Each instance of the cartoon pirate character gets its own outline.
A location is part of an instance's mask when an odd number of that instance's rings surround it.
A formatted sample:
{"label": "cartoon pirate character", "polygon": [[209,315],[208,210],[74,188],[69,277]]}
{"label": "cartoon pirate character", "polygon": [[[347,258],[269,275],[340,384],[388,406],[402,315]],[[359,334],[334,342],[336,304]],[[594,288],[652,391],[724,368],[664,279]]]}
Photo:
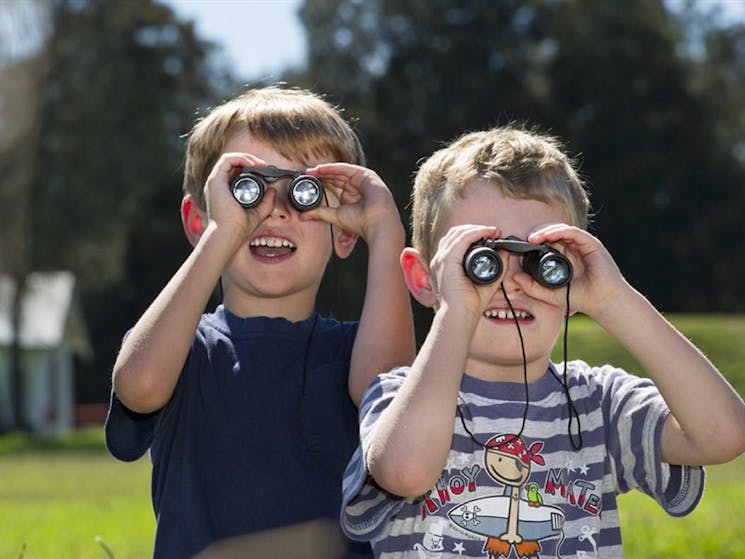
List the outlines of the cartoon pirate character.
{"label": "cartoon pirate character", "polygon": [[520,501],[520,490],[528,478],[531,470],[531,461],[541,465],[545,464],[543,457],[538,454],[543,447],[543,442],[535,442],[528,448],[525,442],[521,437],[511,434],[502,434],[494,437],[485,444],[486,450],[484,458],[487,472],[494,480],[506,486],[510,500],[507,519],[507,531],[496,538],[489,537],[484,546],[484,551],[488,552],[490,558],[507,557],[513,545],[519,557],[528,557],[532,559],[538,559],[541,548],[540,543],[535,540],[524,540],[518,530],[519,509]]}

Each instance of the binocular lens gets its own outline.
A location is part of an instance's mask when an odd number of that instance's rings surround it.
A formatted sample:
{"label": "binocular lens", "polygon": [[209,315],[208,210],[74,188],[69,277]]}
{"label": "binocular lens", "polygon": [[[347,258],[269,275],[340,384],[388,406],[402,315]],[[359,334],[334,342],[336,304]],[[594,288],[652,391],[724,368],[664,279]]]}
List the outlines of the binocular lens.
{"label": "binocular lens", "polygon": [[528,273],[539,283],[545,287],[552,288],[559,288],[565,286],[571,280],[573,271],[569,260],[561,254],[557,252],[550,252],[542,254],[538,252],[533,252],[524,255],[522,265],[524,270]]}
{"label": "binocular lens", "polygon": [[468,277],[473,282],[479,284],[488,284],[497,280],[502,275],[502,263],[497,253],[491,249],[484,247],[474,249],[465,255],[464,268]]}
{"label": "binocular lens", "polygon": [[245,208],[252,208],[258,204],[262,197],[264,189],[262,184],[252,177],[242,176],[234,180],[231,186],[234,198]]}
{"label": "binocular lens", "polygon": [[295,180],[291,187],[290,196],[290,200],[294,207],[299,210],[308,210],[316,207],[321,204],[322,194],[322,188],[319,182],[308,177]]}
{"label": "binocular lens", "polygon": [[567,261],[563,259],[551,258],[544,258],[540,265],[539,274],[540,276],[548,286],[561,286],[566,284],[570,278],[570,273]]}

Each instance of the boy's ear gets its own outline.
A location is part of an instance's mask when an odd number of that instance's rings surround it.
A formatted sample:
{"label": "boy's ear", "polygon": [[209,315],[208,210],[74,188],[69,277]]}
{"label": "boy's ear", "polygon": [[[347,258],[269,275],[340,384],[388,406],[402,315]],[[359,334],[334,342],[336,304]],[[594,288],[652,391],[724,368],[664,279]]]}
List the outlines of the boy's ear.
{"label": "boy's ear", "polygon": [[345,230],[337,228],[332,228],[335,254],[341,259],[346,259],[352,252],[358,239],[358,235],[357,235]]}
{"label": "boy's ear", "polygon": [[195,246],[201,237],[204,231],[204,225],[202,216],[195,201],[190,195],[185,195],[182,201],[180,210],[183,229],[191,245]]}
{"label": "boy's ear", "polygon": [[438,303],[436,290],[434,288],[432,283],[428,265],[424,260],[418,250],[407,246],[403,251],[400,257],[400,263],[408,289],[414,298],[425,307],[434,308]]}

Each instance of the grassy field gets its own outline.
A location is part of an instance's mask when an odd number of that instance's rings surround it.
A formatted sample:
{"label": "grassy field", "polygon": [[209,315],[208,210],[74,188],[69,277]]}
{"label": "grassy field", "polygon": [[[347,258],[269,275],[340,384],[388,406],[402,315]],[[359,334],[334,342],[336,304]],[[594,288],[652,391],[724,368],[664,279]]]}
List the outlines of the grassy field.
{"label": "grassy field", "polygon": [[624,494],[619,499],[619,503],[625,554],[628,559],[645,559],[660,558],[673,559],[713,557],[731,559],[745,559],[745,455],[735,461],[724,465],[707,467],[707,480],[704,496],[694,512],[684,518],[671,518],[650,498],[638,492]]}
{"label": "grassy field", "polygon": [[149,497],[150,465],[146,458],[129,465],[116,461],[104,450],[102,429],[94,429],[76,433],[68,440],[55,444],[34,442],[17,435],[0,438],[0,557],[12,559],[111,559],[145,559],[151,556],[154,531],[154,521]]}
{"label": "grassy field", "polygon": [[[745,315],[715,315],[672,315],[667,318],[713,361],[741,396],[745,397]],[[581,359],[593,365],[609,363],[634,373],[641,374],[640,367],[624,348],[609,336],[593,322],[583,315],[570,318],[568,342],[568,359]],[[560,362],[563,358],[561,338],[553,353],[554,360]],[[643,329],[644,325],[640,323],[639,328]]]}
{"label": "grassy field", "polygon": [[[146,559],[151,556],[154,525],[149,496],[150,465],[146,458],[132,464],[118,463],[103,450],[100,429],[77,434],[65,444],[52,448],[42,448],[19,437],[0,438],[0,558],[16,559]],[[695,512],[682,519],[671,519],[649,498],[639,493],[630,493],[619,498],[626,554],[630,559],[716,557],[732,559],[745,558],[745,456],[732,463],[709,468],[705,495]]]}
{"label": "grassy field", "polygon": [[[154,525],[149,495],[150,465],[146,458],[132,464],[119,463],[105,452],[101,428],[78,432],[62,441],[35,441],[19,435],[0,436],[0,559],[146,559],[151,556]],[[716,557],[731,559],[745,558],[745,460],[744,456],[729,464],[709,468],[705,495],[696,512],[682,519],[671,519],[649,498],[638,492],[620,496],[620,508],[626,554],[629,559]],[[745,392],[745,317],[713,316],[677,316],[672,319],[717,364],[742,396]],[[633,371],[637,368],[627,354],[587,320],[577,316],[570,324],[569,359],[580,357],[593,364],[612,362]],[[560,347],[555,356],[560,358]]]}

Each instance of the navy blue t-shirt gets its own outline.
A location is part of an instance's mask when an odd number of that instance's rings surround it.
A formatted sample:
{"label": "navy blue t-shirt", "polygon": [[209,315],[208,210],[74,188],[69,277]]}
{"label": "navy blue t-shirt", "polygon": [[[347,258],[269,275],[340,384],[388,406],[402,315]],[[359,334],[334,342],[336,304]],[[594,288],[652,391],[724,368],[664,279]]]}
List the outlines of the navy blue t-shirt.
{"label": "navy blue t-shirt", "polygon": [[243,534],[325,518],[337,520],[341,501],[341,478],[346,465],[358,442],[357,411],[348,394],[349,361],[358,323],[336,321],[316,315],[295,324],[282,318],[239,318],[220,306],[213,314],[203,315],[183,370],[169,404],[154,414],[137,414],[127,409],[113,394],[106,426],[106,444],[113,456],[126,462],[140,458],[149,448],[152,461],[152,499],[157,522],[154,558],[188,558],[213,542]]}

